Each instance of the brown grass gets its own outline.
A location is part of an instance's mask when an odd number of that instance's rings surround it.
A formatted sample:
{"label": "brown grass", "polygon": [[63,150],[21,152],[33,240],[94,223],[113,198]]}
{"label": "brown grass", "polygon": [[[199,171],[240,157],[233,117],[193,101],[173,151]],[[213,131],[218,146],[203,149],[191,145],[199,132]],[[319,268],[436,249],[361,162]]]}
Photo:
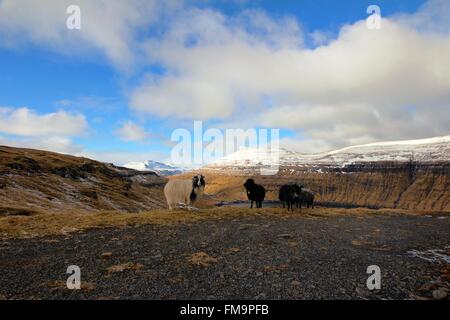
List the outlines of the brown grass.
{"label": "brown grass", "polygon": [[204,252],[199,252],[194,254],[193,254],[188,258],[188,262],[193,265],[203,267],[207,267],[212,264],[217,262],[218,260]]}
{"label": "brown grass", "polygon": [[395,209],[382,209],[376,210],[363,208],[347,209],[329,208],[301,209],[292,213],[280,208],[268,208],[256,209],[223,207],[221,208],[203,209],[193,212],[181,210],[170,211],[166,210],[156,210],[138,213],[98,212],[92,213],[70,212],[56,214],[52,213],[30,216],[12,216],[0,217],[0,238],[28,238],[55,235],[64,235],[85,230],[100,228],[136,226],[149,224],[162,225],[173,225],[185,223],[193,223],[205,220],[214,220],[253,217],[286,219],[291,218],[313,218],[343,216],[349,216],[366,217],[374,215],[420,215],[431,214],[426,211],[411,211]]}
{"label": "brown grass", "polygon": [[127,262],[129,263],[125,263],[111,266],[112,267],[107,268],[107,272],[110,273],[116,273],[131,270],[139,270],[143,268],[145,266],[139,263]]}

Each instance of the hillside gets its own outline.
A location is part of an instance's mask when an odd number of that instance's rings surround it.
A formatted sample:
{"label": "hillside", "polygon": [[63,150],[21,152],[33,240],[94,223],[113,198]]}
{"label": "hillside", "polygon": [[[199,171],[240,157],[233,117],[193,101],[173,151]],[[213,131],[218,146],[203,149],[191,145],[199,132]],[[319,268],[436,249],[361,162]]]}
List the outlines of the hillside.
{"label": "hillside", "polygon": [[214,194],[221,200],[246,200],[242,185],[247,177],[252,176],[266,187],[269,199],[276,200],[279,186],[288,182],[297,182],[315,191],[317,200],[325,205],[350,207],[357,206],[446,211],[450,211],[450,136],[427,139],[376,143],[358,146],[353,146],[338,150],[319,154],[303,154],[283,149],[278,150],[280,170],[276,175],[260,176],[260,168],[269,168],[275,164],[274,153],[247,149],[234,153],[203,169],[208,182],[207,192]]}
{"label": "hillside", "polygon": [[153,172],[141,172],[95,161],[88,159],[44,151],[0,146],[0,215],[29,214],[44,212],[77,211],[114,210],[126,212],[134,212],[161,207],[163,203],[162,186],[166,180]]}

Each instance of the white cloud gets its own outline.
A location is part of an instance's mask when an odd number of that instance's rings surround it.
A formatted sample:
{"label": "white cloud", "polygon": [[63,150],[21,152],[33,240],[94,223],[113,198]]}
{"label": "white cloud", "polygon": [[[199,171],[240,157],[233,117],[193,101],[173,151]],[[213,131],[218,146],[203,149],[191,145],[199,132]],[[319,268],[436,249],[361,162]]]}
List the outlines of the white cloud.
{"label": "white cloud", "polygon": [[133,109],[163,116],[175,115],[181,118],[200,119],[216,118],[221,119],[231,116],[240,102],[259,104],[260,94],[264,87],[273,83],[267,76],[268,67],[265,63],[272,63],[275,52],[282,49],[291,50],[301,47],[303,43],[301,28],[293,18],[286,17],[277,22],[262,11],[245,11],[235,17],[227,17],[217,12],[208,10],[192,10],[177,17],[165,36],[161,41],[156,40],[147,42],[147,50],[153,62],[162,63],[168,70],[166,75],[158,77],[151,76],[131,95],[131,105]]}
{"label": "white cloud", "polygon": [[117,134],[119,138],[125,141],[143,142],[144,141],[149,137],[149,135],[145,130],[144,128],[131,121],[126,121],[121,128],[117,130]]}
{"label": "white cloud", "polygon": [[0,108],[0,132],[11,135],[30,137],[57,136],[74,136],[84,133],[87,127],[87,122],[84,116],[80,114],[70,114],[62,110],[53,113],[43,114],[38,114],[34,111],[26,107],[18,108],[4,108]]}
{"label": "white cloud", "polygon": [[40,45],[45,45],[67,54],[80,53],[86,53],[86,50],[96,50],[102,53],[115,65],[124,70],[128,69],[137,59],[139,43],[139,31],[149,26],[163,15],[164,11],[176,8],[178,1],[174,0],[161,2],[154,0],[130,0],[126,1],[118,0],[79,0],[75,2],[81,9],[81,30],[69,30],[66,26],[66,21],[69,16],[66,12],[68,6],[74,4],[72,0],[2,0],[0,4],[0,43],[4,46],[15,46],[25,44],[29,42]]}
{"label": "white cloud", "polygon": [[38,114],[35,111],[25,107],[20,108],[0,107],[0,144],[4,145],[27,148],[39,149],[69,154],[73,154],[82,151],[83,147],[72,142],[71,137],[85,134],[88,127],[87,122],[84,116],[80,114],[71,114],[61,110],[53,113],[43,114]]}
{"label": "white cloud", "polygon": [[385,18],[381,30],[369,30],[364,20],[344,26],[336,39],[314,49],[304,48],[300,26],[292,18],[272,19],[259,11],[244,13],[256,19],[247,21],[239,16],[231,17],[209,10],[194,10],[176,17],[176,21],[161,39],[147,42],[147,47],[150,61],[164,66],[168,72],[157,77],[151,77],[133,92],[130,105],[133,109],[165,117],[177,117],[181,119],[218,119],[230,123],[235,121],[291,129],[302,135],[303,144],[332,148],[349,144],[382,140],[419,138],[449,133],[450,75],[450,5],[448,1],[431,0],[418,13]]}
{"label": "white cloud", "polygon": [[[398,15],[384,19],[381,30],[368,30],[364,20],[342,27],[338,36],[332,39],[325,29],[304,35],[300,23],[290,16],[274,18],[260,10],[247,10],[231,17],[213,10],[187,9],[181,11],[177,0],[163,5],[156,1],[132,0],[126,2],[121,0],[77,1],[82,9],[82,31],[68,31],[65,26],[67,0],[2,0],[0,4],[0,40],[3,46],[15,46],[29,42],[48,46],[65,53],[93,50],[103,53],[117,67],[125,69],[136,62],[144,51],[147,57],[146,63],[162,66],[163,73],[148,75],[143,82],[130,93],[130,106],[134,110],[172,119],[216,119],[228,124],[239,123],[291,129],[300,137],[297,145],[306,149],[322,149],[378,140],[405,139],[450,134],[450,119],[450,2],[443,0],[431,0],[416,13]],[[12,116],[15,111],[2,111],[0,119],[14,120],[22,125],[12,126],[6,121],[0,122],[2,130],[6,124],[7,134],[26,135],[48,135],[52,127],[38,125],[50,116],[40,116],[25,110],[22,123]],[[145,130],[134,124],[126,125],[119,130],[126,141],[139,141],[146,135]],[[304,44],[304,37],[310,37],[320,48],[307,48]],[[154,37],[142,34],[153,34],[153,22],[164,20]],[[73,135],[64,131],[63,136]]]}
{"label": "white cloud", "polygon": [[320,30],[315,30],[309,34],[309,36],[315,46],[322,46],[328,44],[330,42],[332,38],[332,34],[328,32]]}
{"label": "white cloud", "polygon": [[27,148],[44,150],[66,154],[76,154],[82,151],[83,147],[79,145],[73,143],[70,139],[63,137],[48,137],[26,138],[17,138],[13,139],[5,137],[0,136],[0,145],[3,145],[21,148]]}

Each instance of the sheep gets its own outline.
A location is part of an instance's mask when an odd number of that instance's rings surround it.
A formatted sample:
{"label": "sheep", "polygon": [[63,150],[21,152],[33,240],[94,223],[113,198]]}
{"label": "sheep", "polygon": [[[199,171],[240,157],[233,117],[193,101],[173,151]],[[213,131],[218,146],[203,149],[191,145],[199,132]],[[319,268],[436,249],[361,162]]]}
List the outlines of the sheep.
{"label": "sheep", "polygon": [[245,182],[244,186],[246,190],[248,198],[251,202],[251,204],[250,208],[253,208],[253,203],[255,200],[256,204],[256,208],[262,208],[262,203],[264,200],[265,196],[265,192],[266,192],[264,187],[255,183],[254,179],[249,179]]}
{"label": "sheep", "polygon": [[175,206],[180,205],[184,207],[187,207],[189,211],[192,209],[191,205],[193,205],[198,198],[202,195],[205,188],[205,178],[201,175],[196,175],[191,180],[187,179],[179,180],[171,180],[165,185],[164,190],[164,194],[166,198],[169,210],[172,210]]}
{"label": "sheep", "polygon": [[288,184],[281,186],[281,187],[279,191],[279,199],[282,204],[284,209],[286,204],[287,206],[288,211],[289,209],[293,210],[293,206],[295,202],[296,203],[298,208],[298,206],[301,195],[301,190],[303,186],[300,186],[296,184]]}
{"label": "sheep", "polygon": [[311,205],[312,208],[314,208],[314,194],[311,190],[304,188],[301,191],[301,195],[299,199],[299,205],[301,209],[302,204],[305,203],[308,209]]}

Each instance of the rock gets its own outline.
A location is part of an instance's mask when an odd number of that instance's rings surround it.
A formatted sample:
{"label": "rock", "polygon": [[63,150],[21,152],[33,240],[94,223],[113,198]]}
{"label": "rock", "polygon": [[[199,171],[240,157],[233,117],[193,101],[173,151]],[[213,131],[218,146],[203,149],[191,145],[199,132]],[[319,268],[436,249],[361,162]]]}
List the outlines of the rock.
{"label": "rock", "polygon": [[295,287],[297,287],[301,285],[302,284],[298,281],[295,280],[291,282],[291,285]]}
{"label": "rock", "polygon": [[101,258],[103,259],[107,259],[111,258],[113,254],[111,253],[113,252],[105,252],[101,254]]}
{"label": "rock", "polygon": [[361,288],[357,287],[356,290],[355,290],[357,294],[361,297],[366,297],[367,295],[367,291]]}
{"label": "rock", "polygon": [[436,290],[433,290],[432,294],[434,299],[436,299],[440,300],[446,298],[448,295],[448,291],[443,288],[440,288]]}
{"label": "rock", "polygon": [[257,299],[265,299],[266,298],[266,294],[265,293],[261,293],[259,294],[254,298]]}

